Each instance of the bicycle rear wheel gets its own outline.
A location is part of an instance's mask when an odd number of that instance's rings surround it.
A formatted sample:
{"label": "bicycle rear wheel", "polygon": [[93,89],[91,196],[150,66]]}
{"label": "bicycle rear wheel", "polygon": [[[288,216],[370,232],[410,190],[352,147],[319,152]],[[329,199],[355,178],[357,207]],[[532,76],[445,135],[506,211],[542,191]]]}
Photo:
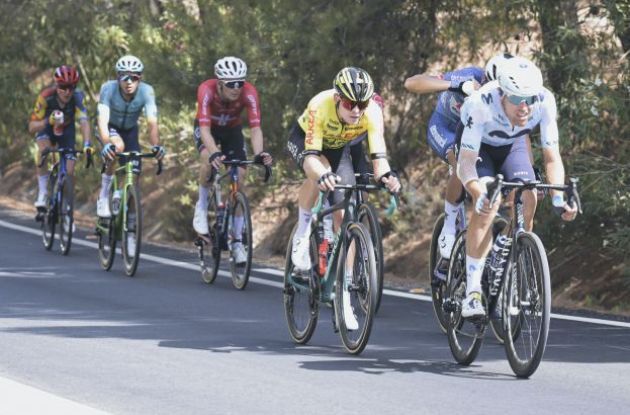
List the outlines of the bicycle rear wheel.
{"label": "bicycle rear wheel", "polygon": [[357,220],[363,224],[369,232],[373,245],[377,276],[377,298],[375,308],[375,313],[377,313],[380,307],[384,283],[384,261],[382,239],[382,233],[378,219],[377,213],[373,206],[369,202],[364,202],[359,207],[357,213]]}
{"label": "bicycle rear wheel", "polygon": [[131,185],[127,188],[126,195],[126,200],[124,206],[122,241],[122,252],[124,267],[126,275],[131,277],[135,275],[139,261],[140,254],[142,227],[142,212],[139,191],[136,186]]}
{"label": "bicycle rear wheel", "polygon": [[337,325],[343,343],[348,352],[355,354],[361,353],[368,343],[375,311],[378,287],[376,265],[374,255],[374,248],[368,231],[362,223],[351,223],[345,230],[345,236],[337,265],[334,306]]}
{"label": "bicycle rear wheel", "polygon": [[466,295],[466,262],[465,243],[466,231],[462,231],[457,237],[452,250],[446,284],[447,288],[444,303],[444,309],[447,319],[447,331],[449,346],[453,356],[460,365],[469,365],[476,359],[482,343],[485,327],[484,321],[465,319],[461,315],[462,303]]}
{"label": "bicycle rear wheel", "polygon": [[514,267],[508,275],[506,310],[507,317],[506,324],[507,331],[510,335],[506,337],[506,352],[511,368],[518,377],[527,378],[535,372],[542,359],[547,341],[549,328],[551,307],[551,295],[550,272],[544,247],[538,236],[530,232],[525,232],[518,235],[514,246],[515,252],[515,260]]}
{"label": "bicycle rear wheel", "polygon": [[[228,232],[232,235],[234,241],[241,241],[245,254],[245,262],[240,264],[236,263],[234,254],[232,251],[232,246],[230,246],[230,251],[231,255],[230,262],[230,266],[232,281],[235,288],[242,290],[246,287],[250,275],[252,260],[252,230],[251,217],[249,205],[247,198],[242,192],[238,191],[235,195],[234,204],[230,213]],[[234,233],[235,223],[238,217],[237,215],[242,215],[242,227],[239,235]]]}
{"label": "bicycle rear wheel", "polygon": [[444,224],[445,215],[441,214],[436,221],[433,230],[430,248],[429,267],[429,275],[433,308],[434,312],[439,328],[443,333],[447,333],[447,328],[448,318],[445,313],[443,307],[443,301],[446,294],[446,277],[440,279],[436,274],[436,270],[443,260],[438,247],[438,240]]}
{"label": "bicycle rear wheel", "polygon": [[[291,338],[297,343],[304,344],[308,342],[312,336],[317,325],[319,305],[319,281],[317,275],[312,269],[307,272],[296,273],[291,259],[292,242],[296,227],[294,227],[289,240],[286,252],[283,294],[285,314]],[[311,246],[314,240],[311,236]]]}
{"label": "bicycle rear wheel", "polygon": [[58,212],[59,234],[60,250],[63,255],[67,255],[70,251],[72,241],[74,224],[73,221],[73,200],[74,196],[73,191],[73,178],[70,176],[65,176],[61,189],[61,193]]}
{"label": "bicycle rear wheel", "polygon": [[56,193],[57,173],[56,169],[52,169],[48,178],[47,187],[46,212],[41,223],[42,235],[42,241],[46,250],[51,250],[54,242],[55,230],[55,226],[57,219],[57,208]]}

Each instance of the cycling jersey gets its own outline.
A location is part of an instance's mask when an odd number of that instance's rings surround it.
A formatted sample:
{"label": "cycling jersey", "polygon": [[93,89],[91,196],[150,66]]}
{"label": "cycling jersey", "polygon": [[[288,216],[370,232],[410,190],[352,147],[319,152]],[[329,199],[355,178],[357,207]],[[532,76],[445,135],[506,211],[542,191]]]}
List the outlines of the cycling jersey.
{"label": "cycling jersey", "polygon": [[[459,122],[460,114],[460,108],[464,101],[465,96],[457,92],[447,91],[439,93],[438,102],[434,112],[439,114],[445,117],[448,125],[455,131],[455,125]],[[452,86],[457,86],[462,82],[475,79],[480,85],[484,80],[484,70],[478,67],[466,67],[439,75],[439,79],[450,81]]]}
{"label": "cycling jersey", "polygon": [[242,124],[240,115],[245,107],[247,109],[249,124],[249,128],[259,127],[261,123],[260,106],[257,92],[254,86],[249,82],[245,82],[242,88],[240,97],[235,101],[224,101],[219,97],[218,90],[218,79],[210,79],[200,84],[197,91],[197,110],[196,119],[200,126],[234,127]]}
{"label": "cycling jersey", "polygon": [[537,100],[530,108],[532,112],[525,126],[513,126],[507,117],[501,105],[502,92],[497,81],[493,81],[483,86],[467,99],[461,109],[461,121],[464,125],[461,141],[461,148],[478,152],[482,142],[491,146],[504,146],[513,144],[517,138],[527,135],[540,123],[541,133],[541,144],[543,148],[558,148],[558,129],[556,121],[557,112],[555,99],[552,93],[544,87]]}
{"label": "cycling jersey", "polygon": [[305,151],[321,151],[325,149],[334,149],[341,148],[363,134],[367,132],[369,149],[371,154],[386,154],[386,148],[384,138],[383,116],[381,107],[372,99],[357,124],[352,125],[344,123],[338,118],[336,104],[334,99],[335,89],[330,89],[319,93],[310,100],[304,113],[298,118],[298,122],[305,134]]}
{"label": "cycling jersey", "polygon": [[104,83],[101,88],[100,93],[99,105],[104,105],[110,108],[110,116],[108,124],[118,129],[129,130],[137,125],[139,117],[144,107],[145,116],[149,120],[157,120],[158,112],[155,100],[155,95],[153,87],[143,82],[140,83],[136,92],[130,101],[126,101],[123,97],[117,80],[112,80]]}
{"label": "cycling jersey", "polygon": [[74,124],[75,120],[81,121],[89,118],[83,101],[85,96],[81,90],[75,89],[68,103],[62,108],[57,98],[56,89],[56,85],[42,90],[38,96],[30,117],[30,121],[40,121],[46,119],[53,111],[58,110],[62,111],[64,115],[64,127]]}

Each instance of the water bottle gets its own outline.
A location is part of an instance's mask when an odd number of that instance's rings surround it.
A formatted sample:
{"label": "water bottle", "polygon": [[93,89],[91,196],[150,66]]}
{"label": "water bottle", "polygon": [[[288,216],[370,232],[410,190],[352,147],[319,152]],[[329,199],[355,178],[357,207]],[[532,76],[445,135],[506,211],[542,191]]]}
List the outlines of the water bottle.
{"label": "water bottle", "polygon": [[323,220],[324,226],[324,238],[330,243],[333,239],[333,222],[332,215],[326,215]]}
{"label": "water bottle", "polygon": [[488,261],[490,282],[489,280],[489,291],[491,295],[497,295],[508,258],[512,239],[504,235],[499,235],[495,240],[491,250],[490,257]]}
{"label": "water bottle", "polygon": [[55,136],[59,136],[63,135],[63,130],[64,116],[63,112],[59,110],[56,110],[52,112],[54,122],[53,125],[53,133]]}
{"label": "water bottle", "polygon": [[112,214],[117,216],[120,210],[121,192],[121,191],[116,189],[113,193],[111,204],[112,208]]}
{"label": "water bottle", "polygon": [[318,252],[318,271],[319,275],[323,277],[325,275],[327,267],[327,257],[328,253],[329,241],[326,237],[325,232],[325,223],[318,223],[316,230],[317,230],[317,240],[319,241]]}

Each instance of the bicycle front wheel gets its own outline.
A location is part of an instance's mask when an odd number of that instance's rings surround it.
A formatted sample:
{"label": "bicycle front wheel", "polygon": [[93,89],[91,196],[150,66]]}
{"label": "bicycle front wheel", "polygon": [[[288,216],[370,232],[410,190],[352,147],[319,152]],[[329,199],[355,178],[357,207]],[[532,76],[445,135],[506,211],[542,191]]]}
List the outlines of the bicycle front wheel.
{"label": "bicycle front wheel", "polygon": [[48,178],[47,187],[46,212],[41,223],[42,235],[42,241],[46,250],[51,250],[54,241],[55,231],[55,226],[57,219],[57,212],[56,189],[57,175],[56,170],[52,170]]}
{"label": "bicycle front wheel", "polygon": [[214,192],[209,198],[209,202],[207,212],[207,219],[209,226],[209,230],[210,244],[203,243],[200,247],[201,258],[201,279],[207,284],[212,284],[215,280],[218,274],[221,252],[220,247],[220,243],[217,220],[217,210]]}
{"label": "bicycle front wheel", "polygon": [[375,313],[377,313],[380,307],[384,283],[384,261],[382,239],[382,233],[378,219],[377,213],[373,206],[369,203],[365,202],[359,206],[357,213],[357,218],[366,228],[369,232],[373,245],[377,276],[377,296],[375,308]]}
{"label": "bicycle front wheel", "polygon": [[71,245],[73,234],[73,229],[74,225],[73,220],[73,200],[74,196],[73,191],[73,178],[69,176],[66,176],[61,187],[61,193],[58,212],[59,234],[60,250],[63,255],[68,255]]}
{"label": "bicycle front wheel", "polygon": [[139,191],[136,186],[128,186],[126,193],[126,200],[123,207],[123,215],[122,252],[125,272],[127,276],[134,277],[138,265],[140,254],[142,227],[142,214]]}
{"label": "bicycle front wheel", "polygon": [[377,279],[377,273],[373,245],[368,231],[362,223],[351,223],[346,229],[343,243],[337,268],[334,304],[337,325],[343,343],[348,352],[355,354],[361,353],[368,343],[376,307],[378,286]]}
{"label": "bicycle front wheel", "polygon": [[112,267],[115,255],[116,247],[115,222],[115,217],[106,219],[104,218],[98,218],[97,226],[98,244],[99,260],[101,267],[108,272]]}
{"label": "bicycle front wheel", "polygon": [[441,214],[436,221],[433,230],[430,248],[429,267],[429,276],[431,291],[433,309],[439,328],[443,333],[447,333],[447,318],[443,308],[443,302],[446,291],[446,273],[448,270],[442,274],[438,268],[443,262],[438,246],[438,240],[444,224],[445,215]]}
{"label": "bicycle front wheel", "polygon": [[230,266],[232,281],[235,288],[242,290],[246,287],[250,275],[252,259],[252,232],[251,217],[249,205],[247,197],[240,191],[235,194],[234,203],[230,213],[229,224],[229,232],[233,238],[232,246],[230,246]]}
{"label": "bicycle front wheel", "polygon": [[462,231],[457,237],[452,250],[446,284],[446,296],[444,300],[444,309],[447,320],[447,334],[450,349],[455,360],[462,365],[469,365],[476,359],[482,343],[485,330],[485,324],[478,321],[466,319],[461,316],[462,303],[466,295],[466,253],[465,245],[466,231]]}
{"label": "bicycle front wheel", "polygon": [[515,246],[515,262],[508,276],[507,286],[506,313],[506,327],[508,335],[505,340],[506,352],[511,368],[518,377],[527,378],[535,372],[542,359],[547,341],[549,328],[551,307],[551,288],[549,267],[544,247],[538,236],[530,232],[524,232],[517,236]]}
{"label": "bicycle front wheel", "polygon": [[[297,343],[304,344],[308,342],[312,336],[317,325],[319,305],[319,278],[316,274],[313,269],[306,272],[295,272],[291,257],[293,236],[295,232],[297,225],[291,233],[286,251],[284,281],[283,289],[285,314],[291,338]],[[315,247],[311,246],[311,252],[317,252]],[[312,236],[310,245],[314,244]]]}

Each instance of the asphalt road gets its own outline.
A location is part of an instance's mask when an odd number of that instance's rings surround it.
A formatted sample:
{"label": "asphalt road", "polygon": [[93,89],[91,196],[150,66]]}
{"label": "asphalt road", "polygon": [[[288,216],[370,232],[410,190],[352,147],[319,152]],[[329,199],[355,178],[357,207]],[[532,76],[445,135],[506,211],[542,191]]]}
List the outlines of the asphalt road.
{"label": "asphalt road", "polygon": [[[211,287],[202,282],[195,268],[195,253],[146,245],[142,250],[152,256],[142,259],[135,278],[124,277],[119,255],[110,273],[100,269],[93,240],[87,240],[81,230],[68,258],[60,255],[57,244],[50,253],[44,249],[32,219],[0,209],[0,378],[110,413],[129,414],[319,414],[326,413],[375,414],[404,413],[473,414],[480,413],[539,414],[626,413],[630,407],[630,324],[599,324],[552,318],[547,350],[538,371],[527,381],[513,377],[502,346],[488,335],[476,363],[466,368],[454,363],[445,336],[437,329],[429,302],[385,294],[367,349],[357,358],[346,353],[332,328],[330,310],[323,308],[315,335],[307,346],[293,345],[286,329],[279,275],[257,272],[245,291],[236,291],[228,278],[219,278]],[[0,413],[7,396],[0,381]]]}

